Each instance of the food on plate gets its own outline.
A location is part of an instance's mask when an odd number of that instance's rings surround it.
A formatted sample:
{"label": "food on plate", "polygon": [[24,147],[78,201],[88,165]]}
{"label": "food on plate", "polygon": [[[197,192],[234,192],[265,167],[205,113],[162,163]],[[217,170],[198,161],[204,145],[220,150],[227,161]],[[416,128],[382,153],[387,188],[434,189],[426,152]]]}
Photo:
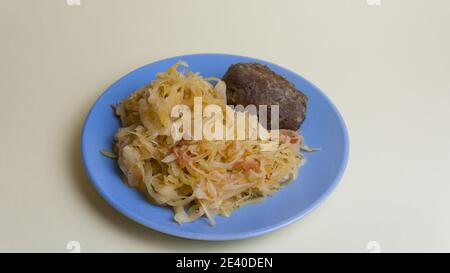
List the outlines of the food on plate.
{"label": "food on plate", "polygon": [[[277,74],[265,65],[256,63],[238,63],[230,66],[228,70],[223,77],[227,87],[227,96],[228,104],[233,105],[240,104],[244,106],[251,105],[279,105],[279,128],[283,129],[298,130],[305,118],[308,98],[303,93],[296,89],[294,85],[285,78]],[[268,125],[270,120],[270,114],[268,117]]]}
{"label": "food on plate", "polygon": [[[217,105],[224,111],[230,107],[226,105],[226,85],[218,78],[204,78],[198,74],[187,71],[179,72],[177,68],[185,63],[179,62],[164,72],[159,73],[154,81],[132,94],[117,105],[115,111],[121,122],[121,128],[116,132],[113,150],[117,157],[118,163],[128,185],[136,188],[143,192],[151,202],[173,208],[175,221],[180,224],[193,221],[205,215],[214,225],[216,215],[229,216],[234,209],[246,204],[259,201],[274,193],[298,174],[298,168],[306,161],[300,151],[304,145],[302,136],[296,131],[285,129],[279,130],[279,144],[268,150],[262,149],[262,144],[268,144],[270,140],[253,139],[235,140],[198,140],[186,138],[178,139],[171,134],[171,128],[179,121],[171,115],[171,109],[177,105],[184,105],[193,110],[195,97],[201,97],[204,105]],[[225,80],[229,81],[232,87],[237,88],[236,82],[242,81],[245,75],[251,77],[248,82],[249,86],[252,80],[256,80],[255,87],[259,89],[264,85],[268,85],[271,91],[283,89],[294,90],[293,86],[274,75],[270,76],[255,77],[253,72],[238,76],[233,68]],[[285,117],[284,121],[292,128],[296,127],[294,123],[304,118],[304,105],[295,108],[292,103],[288,103],[295,111],[296,116],[292,120]],[[307,103],[303,95],[293,95],[288,91],[277,91],[295,99],[297,103]],[[203,124],[208,123],[208,118],[203,117]],[[266,68],[258,66],[265,74]],[[240,89],[233,89],[240,94]]]}

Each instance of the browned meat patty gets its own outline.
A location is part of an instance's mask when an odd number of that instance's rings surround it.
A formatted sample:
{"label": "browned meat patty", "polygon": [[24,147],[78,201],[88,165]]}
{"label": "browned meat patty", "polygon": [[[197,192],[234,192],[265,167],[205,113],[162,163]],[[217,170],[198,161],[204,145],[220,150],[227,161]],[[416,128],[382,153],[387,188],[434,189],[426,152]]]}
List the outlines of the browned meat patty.
{"label": "browned meat patty", "polygon": [[[250,104],[259,105],[279,105],[279,111],[280,129],[285,129],[298,130],[305,118],[308,98],[303,93],[296,89],[294,85],[285,78],[277,74],[265,65],[254,63],[238,63],[230,66],[223,78],[227,87],[227,103],[231,105],[236,105],[240,104],[246,106]],[[269,110],[268,124],[270,127],[270,112]]]}

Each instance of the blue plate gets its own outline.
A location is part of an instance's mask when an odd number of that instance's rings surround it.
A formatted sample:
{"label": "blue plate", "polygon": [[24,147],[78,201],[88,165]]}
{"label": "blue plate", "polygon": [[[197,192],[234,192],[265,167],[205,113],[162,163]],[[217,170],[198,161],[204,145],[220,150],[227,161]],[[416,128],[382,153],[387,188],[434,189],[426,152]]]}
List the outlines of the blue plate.
{"label": "blue plate", "polygon": [[[104,92],[91,109],[85,122],[82,134],[82,153],[85,167],[96,189],[113,207],[128,217],[152,229],[175,236],[192,239],[207,240],[226,240],[241,239],[259,235],[273,231],[300,219],[319,205],[334,189],[342,176],[347,163],[349,149],[348,134],[343,119],[334,105],[318,88],[300,76],[280,66],[264,61],[246,57],[222,54],[194,54],[174,57],[156,62],[140,68],[123,77]],[[171,209],[150,204],[141,193],[125,184],[115,161],[100,154],[101,149],[110,150],[115,132],[119,127],[119,120],[114,116],[111,105],[120,101],[155,78],[157,72],[165,71],[178,60],[188,62],[190,71],[199,72],[205,77],[212,76],[221,77],[230,65],[239,62],[256,62],[268,65],[271,69],[287,78],[308,96],[309,100],[306,120],[301,128],[307,144],[312,147],[320,147],[322,151],[306,154],[308,161],[301,169],[297,179],[263,202],[245,206],[236,210],[229,218],[220,216],[216,217],[217,223],[213,228],[204,217],[192,223],[179,225],[173,221],[173,213]]]}

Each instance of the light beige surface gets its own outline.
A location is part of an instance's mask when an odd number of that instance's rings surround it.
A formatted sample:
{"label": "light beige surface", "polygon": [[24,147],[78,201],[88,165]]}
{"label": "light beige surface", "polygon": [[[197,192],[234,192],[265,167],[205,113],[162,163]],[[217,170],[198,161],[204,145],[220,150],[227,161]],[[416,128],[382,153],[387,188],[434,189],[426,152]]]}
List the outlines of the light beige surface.
{"label": "light beige surface", "polygon": [[[381,6],[369,6],[365,0],[255,1],[198,1],[82,0],[82,6],[68,6],[65,0],[0,0],[0,7],[0,218],[0,251],[66,251],[67,241],[79,241],[83,251],[144,251],[151,252],[194,251],[274,251],[278,252],[337,251],[367,252],[367,242],[378,241],[382,251],[450,251],[450,184],[449,173],[450,151],[450,15],[450,0],[381,0]],[[154,232],[129,220],[110,207],[93,189],[82,167],[79,148],[81,125],[90,107],[102,91],[124,74],[136,68],[159,59],[187,53],[219,52],[246,55],[272,61],[297,72],[321,87],[340,109],[349,127],[351,142],[350,162],[342,183],[322,206],[304,219],[281,230],[258,238],[231,242],[202,242],[178,239]]]}

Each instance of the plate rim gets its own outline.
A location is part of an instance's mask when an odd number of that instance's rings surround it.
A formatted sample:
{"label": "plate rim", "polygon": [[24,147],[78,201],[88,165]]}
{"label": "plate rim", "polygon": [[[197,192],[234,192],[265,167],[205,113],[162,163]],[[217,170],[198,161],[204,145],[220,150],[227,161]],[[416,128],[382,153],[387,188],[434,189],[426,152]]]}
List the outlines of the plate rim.
{"label": "plate rim", "polygon": [[[161,233],[181,238],[187,239],[209,241],[222,241],[237,240],[254,237],[269,233],[287,226],[303,218],[318,207],[330,196],[342,179],[348,164],[350,146],[348,129],[342,115],[333,102],[323,91],[314,84],[297,73],[287,68],[268,61],[252,57],[240,55],[223,53],[195,53],[193,54],[186,54],[169,57],[157,60],[134,69],[117,80],[103,91],[91,107],[84,121],[81,134],[81,140],[80,145],[84,169],[87,173],[90,181],[98,193],[115,209],[128,218],[148,228]],[[230,234],[208,234],[196,233],[188,231],[174,232],[170,230],[166,230],[154,222],[139,216],[133,212],[122,206],[106,193],[94,178],[92,168],[88,165],[86,157],[86,148],[85,146],[87,126],[88,122],[92,117],[93,112],[103,97],[117,84],[132,74],[149,66],[172,59],[180,59],[188,57],[197,57],[195,56],[235,57],[249,59],[256,62],[260,62],[277,67],[281,68],[297,76],[310,85],[325,99],[337,116],[339,123],[343,130],[344,150],[343,159],[340,163],[339,170],[335,177],[326,190],[304,210],[280,222],[261,228],[249,231]]]}

